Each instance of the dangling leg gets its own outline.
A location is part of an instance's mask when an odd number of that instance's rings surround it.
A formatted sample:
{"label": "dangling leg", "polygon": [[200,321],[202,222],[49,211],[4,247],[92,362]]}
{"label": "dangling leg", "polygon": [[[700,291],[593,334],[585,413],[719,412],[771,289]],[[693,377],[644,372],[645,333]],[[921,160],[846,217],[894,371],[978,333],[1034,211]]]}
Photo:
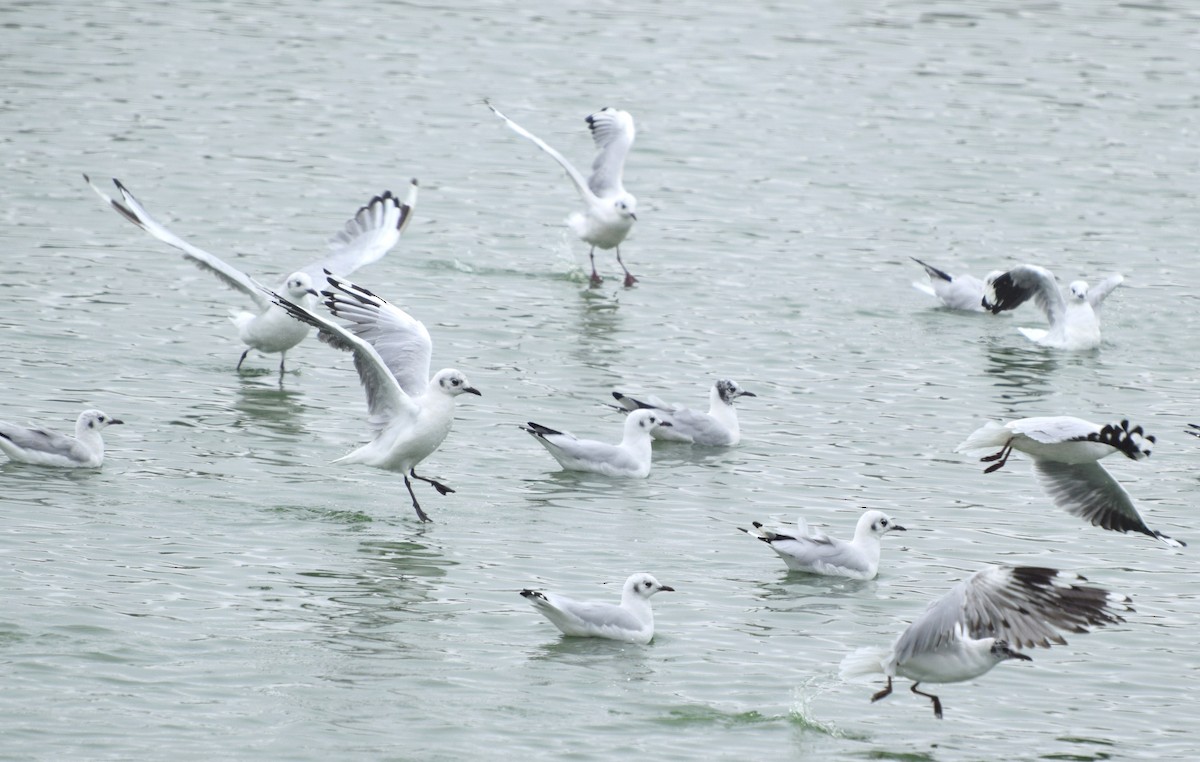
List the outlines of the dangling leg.
{"label": "dangling leg", "polygon": [[625,273],[624,285],[627,287],[631,287],[638,281],[630,272],[623,262],[620,255],[619,246],[616,246],[616,257],[618,262],[621,266]]}
{"label": "dangling leg", "polygon": [[285,372],[285,363],[286,351],[281,352],[281,359],[280,363],[279,370],[281,377]]}
{"label": "dangling leg", "polygon": [[421,477],[415,473],[415,469],[410,469],[410,475],[414,478],[429,483],[442,495],[456,492],[453,489],[433,479]]}
{"label": "dangling leg", "polygon": [[422,509],[412,489],[411,484],[407,476],[404,476],[404,481],[412,500],[412,504],[417,514],[419,520],[423,522],[430,522],[429,518]]}
{"label": "dangling leg", "polygon": [[917,688],[920,683],[918,682],[911,685],[911,691],[915,694],[926,697],[931,699],[933,703],[934,713],[936,718],[941,719],[943,718],[942,706],[940,700],[937,696],[920,691]]}
{"label": "dangling leg", "polygon": [[887,686],[873,695],[870,701],[875,702],[889,696],[893,689],[892,677],[887,677]]}
{"label": "dangling leg", "polygon": [[252,349],[248,348],[243,352],[235,369],[240,371],[240,369],[250,350]]}
{"label": "dangling leg", "polygon": [[1012,450],[1011,440],[999,451],[991,455],[980,458],[981,462],[999,461],[985,469],[983,473],[991,473],[1001,468],[1005,465]]}
{"label": "dangling leg", "polygon": [[589,254],[592,270],[590,278],[590,284],[594,287],[598,286],[602,283],[602,279],[599,275],[596,269],[594,259],[594,252],[595,246],[593,245],[590,250]]}

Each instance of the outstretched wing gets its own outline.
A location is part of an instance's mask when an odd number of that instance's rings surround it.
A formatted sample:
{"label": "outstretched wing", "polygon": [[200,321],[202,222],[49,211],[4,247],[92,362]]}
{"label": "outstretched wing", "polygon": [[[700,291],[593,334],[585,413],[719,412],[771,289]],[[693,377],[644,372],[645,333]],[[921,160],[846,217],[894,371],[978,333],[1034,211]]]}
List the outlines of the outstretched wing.
{"label": "outstretched wing", "polygon": [[367,289],[332,275],[327,275],[327,281],[332,289],[324,292],[326,305],[335,316],[349,321],[348,329],[373,347],[401,388],[409,396],[415,398],[424,393],[429,381],[432,343],[430,335],[422,323]]}
{"label": "outstretched wing", "polygon": [[264,288],[270,299],[288,312],[293,317],[319,329],[319,339],[335,348],[354,353],[355,366],[367,396],[369,423],[374,431],[380,431],[389,421],[402,417],[415,418],[419,411],[412,399],[405,393],[380,354],[371,344],[340,325],[303,307],[290,301],[276,293]]}
{"label": "outstretched wing", "polygon": [[511,120],[493,106],[489,101],[485,104],[515,132],[530,140],[557,161],[563,168],[581,195],[586,200],[595,200],[595,195],[589,187],[587,182],[578,170],[564,157],[556,150],[539,138]]}
{"label": "outstretched wing", "polygon": [[588,187],[598,197],[604,198],[624,193],[622,180],[623,166],[636,134],[633,118],[628,112],[607,107],[585,118],[598,151],[592,166],[592,174],[588,181]]}
{"label": "outstretched wing", "polygon": [[1120,274],[1112,274],[1102,281],[1093,287],[1090,287],[1087,294],[1087,299],[1089,303],[1094,309],[1098,308],[1101,304],[1112,291],[1124,281],[1124,277]]}
{"label": "outstretched wing", "polygon": [[123,203],[115,200],[101,190],[84,173],[84,179],[95,192],[118,213],[154,237],[181,251],[185,257],[198,266],[213,273],[227,285],[244,293],[254,301],[260,312],[270,307],[270,300],[265,294],[262,286],[253,278],[228,264],[216,256],[190,244],[177,236],[152,217],[126,187],[115,177],[113,182],[122,195]]}
{"label": "outstretched wing", "polygon": [[1148,527],[1134,505],[1129,493],[1097,462],[1071,464],[1045,460],[1035,460],[1034,466],[1039,482],[1056,506],[1107,530],[1126,532],[1139,532],[1156,538],[1173,547],[1178,547],[1184,544]]}
{"label": "outstretched wing", "polygon": [[323,259],[305,267],[302,271],[308,274],[314,283],[321,283],[326,271],[340,277],[348,276],[361,267],[376,261],[393,248],[411,220],[416,203],[418,188],[418,180],[412,179],[407,197],[403,203],[389,191],[374,197],[353,216],[329,241],[330,254]]}
{"label": "outstretched wing", "polygon": [[1014,309],[1032,297],[1052,327],[1057,326],[1065,314],[1065,303],[1060,289],[1052,273],[1044,268],[1033,265],[1023,264],[988,280],[983,297],[983,306],[995,314],[1001,311]]}

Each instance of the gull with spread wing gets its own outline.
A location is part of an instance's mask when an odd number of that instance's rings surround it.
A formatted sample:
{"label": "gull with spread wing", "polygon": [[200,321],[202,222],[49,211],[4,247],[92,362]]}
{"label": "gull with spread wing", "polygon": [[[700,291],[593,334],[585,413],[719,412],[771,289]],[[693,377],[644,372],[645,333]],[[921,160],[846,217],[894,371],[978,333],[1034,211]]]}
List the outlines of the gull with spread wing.
{"label": "gull with spread wing", "polygon": [[[271,303],[264,288],[257,280],[215,256],[181,239],[152,217],[126,187],[117,178],[112,179],[122,197],[122,201],[114,200],[91,182],[85,173],[84,178],[98,195],[121,215],[154,237],[181,251],[188,260],[215,275],[228,286],[240,291],[254,302],[257,312],[242,311],[232,313],[231,318],[238,330],[240,340],[247,346],[236,367],[239,371],[251,349],[266,353],[281,353],[280,372],[284,373],[286,352],[301,342],[309,334],[309,326],[288,317],[286,312]],[[315,285],[323,282],[323,273],[327,271],[337,276],[346,276],[363,266],[377,260],[394,247],[411,218],[416,203],[418,186],[415,178],[403,203],[389,191],[374,197],[353,216],[329,241],[330,252],[326,257],[288,275],[278,290],[293,302],[311,308],[316,302],[318,295]]]}
{"label": "gull with spread wing", "polygon": [[621,260],[619,245],[624,241],[636,219],[636,198],[625,190],[622,181],[624,163],[635,138],[634,120],[628,112],[607,107],[585,118],[598,151],[593,163],[591,176],[587,179],[561,154],[542,140],[508,118],[489,102],[488,107],[515,132],[531,141],[560,164],[574,184],[586,206],[585,212],[573,213],[567,220],[569,228],[581,239],[592,246],[589,253],[592,269],[590,278],[592,285],[598,285],[603,281],[595,269],[594,248],[616,249],[616,257],[625,274],[624,285],[629,287],[638,282]]}
{"label": "gull with spread wing", "polygon": [[1186,545],[1148,527],[1135,507],[1129,494],[1097,460],[1118,452],[1135,461],[1149,457],[1155,437],[1145,434],[1141,426],[1131,426],[1128,420],[1103,426],[1071,416],[1049,416],[1018,419],[1002,424],[990,420],[956,448],[956,452],[982,451],[997,447],[1001,450],[980,459],[991,464],[984,470],[987,474],[1003,468],[1014,449],[1030,455],[1040,484],[1057,506],[1104,529],[1123,532],[1135,531],[1154,537],[1173,548]]}
{"label": "gull with spread wing", "polygon": [[565,635],[576,637],[596,637],[640,644],[650,643],[654,635],[654,618],[649,598],[660,592],[673,592],[674,588],[660,584],[651,574],[637,573],[630,576],[624,584],[620,605],[601,602],[581,602],[561,595],[525,589],[519,592]]}
{"label": "gull with spread wing", "polygon": [[369,424],[375,435],[371,442],[332,462],[337,463],[358,463],[402,474],[419,520],[430,521],[414,494],[409,477],[430,483],[442,495],[455,491],[435,480],[416,475],[414,468],[439,447],[451,430],[456,397],[464,393],[481,395],[459,370],[444,368],[429,378],[432,342],[425,325],[365,288],[327,274],[331,290],[323,292],[329,311],[349,322],[345,327],[273,292],[270,298],[291,316],[319,329],[319,339],[335,348],[353,352],[355,365],[367,397]]}
{"label": "gull with spread wing", "polygon": [[651,435],[656,439],[706,446],[734,446],[740,441],[740,428],[733,400],[743,396],[756,397],[754,393],[744,390],[732,379],[719,379],[710,390],[710,406],[707,413],[690,409],[678,404],[667,403],[654,396],[637,399],[616,391],[612,392],[622,411],[629,412],[640,409],[654,409],[671,425],[654,429]]}
{"label": "gull with spread wing", "polygon": [[857,523],[854,538],[849,541],[837,539],[811,530],[802,518],[797,521],[797,534],[791,535],[764,529],[760,522],[752,522],[753,530],[739,529],[769,545],[783,560],[790,570],[828,576],[835,576],[866,580],[872,579],[877,575],[881,550],[880,539],[890,531],[906,531],[905,527],[898,524],[882,511],[870,510],[862,514]]}
{"label": "gull with spread wing", "polygon": [[1016,308],[1032,297],[1049,322],[1049,329],[1019,328],[1020,332],[1039,345],[1066,350],[1085,350],[1099,347],[1101,340],[1098,311],[1103,301],[1125,278],[1119,274],[1111,275],[1092,288],[1083,280],[1072,281],[1066,292],[1061,290],[1052,272],[1039,266],[1022,264],[1004,273],[989,275],[982,300],[982,306],[994,314]]}
{"label": "gull with spread wing", "polygon": [[1097,587],[1083,586],[1084,577],[1050,568],[995,565],[986,567],[956,585],[944,596],[931,604],[901,635],[891,648],[863,648],[845,657],[840,670],[843,679],[883,673],[887,678],[887,686],[872,696],[872,703],[891,694],[894,676],[912,680],[911,692],[931,699],[936,718],[943,718],[940,697],[917,689],[922,683],[958,683],[981,676],[1005,660],[1033,660],[1016,649],[1066,644],[1060,630],[1083,634],[1094,628],[1125,621],[1120,613],[1132,611],[1129,598]]}
{"label": "gull with spread wing", "polygon": [[28,428],[0,421],[0,450],[14,461],[37,465],[73,468],[96,468],[102,465],[105,451],[101,431],[109,425],[122,424],[122,420],[113,418],[99,410],[89,409],[81,413],[76,422],[74,437],[38,428]]}

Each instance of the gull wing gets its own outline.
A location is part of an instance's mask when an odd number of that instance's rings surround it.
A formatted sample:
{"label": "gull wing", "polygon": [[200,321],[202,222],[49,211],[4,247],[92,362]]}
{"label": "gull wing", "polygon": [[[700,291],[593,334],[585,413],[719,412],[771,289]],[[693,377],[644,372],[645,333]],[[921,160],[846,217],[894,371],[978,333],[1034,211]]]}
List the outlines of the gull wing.
{"label": "gull wing", "polygon": [[393,248],[400,239],[401,234],[411,221],[417,198],[418,186],[417,180],[413,179],[407,197],[403,203],[389,191],[374,197],[355,214],[329,241],[330,253],[326,258],[302,268],[314,283],[320,283],[326,271],[338,277],[348,276],[361,267],[376,261]]}
{"label": "gull wing", "polygon": [[1183,544],[1147,526],[1134,505],[1128,492],[1097,462],[1071,464],[1035,459],[1034,466],[1039,482],[1056,506],[1107,530],[1126,532],[1133,531],[1145,534],[1177,547]]}
{"label": "gull wing", "polygon": [[43,453],[54,456],[59,456],[77,461],[86,459],[88,454],[75,438],[56,432],[42,429],[17,426],[0,422],[0,436],[10,441],[21,449]]}
{"label": "gull wing", "polygon": [[228,264],[216,256],[190,244],[177,236],[152,217],[126,187],[117,178],[112,179],[122,196],[123,202],[116,201],[100,190],[85,173],[84,178],[95,192],[118,213],[154,237],[181,251],[185,257],[201,268],[213,273],[228,286],[242,292],[254,301],[260,312],[268,309],[271,303],[260,284],[253,278]]}
{"label": "gull wing", "polygon": [[592,174],[588,181],[588,187],[597,197],[604,198],[624,193],[622,178],[624,164],[636,134],[633,118],[628,112],[607,107],[585,118],[598,151],[592,166]]}
{"label": "gull wing", "polygon": [[489,102],[487,102],[488,107],[516,133],[530,140],[557,161],[564,169],[585,201],[593,201],[597,199],[582,175],[571,163],[556,150],[535,135],[526,130],[504,115]]}
{"label": "gull wing", "polygon": [[276,293],[264,289],[274,303],[286,310],[293,317],[319,329],[319,339],[337,349],[353,352],[356,369],[366,393],[370,426],[378,433],[388,422],[398,418],[415,419],[419,412],[418,407],[401,386],[384,359],[372,344],[338,324],[282,297]]}
{"label": "gull wing", "polygon": [[1024,435],[1040,443],[1051,444],[1088,439],[1089,435],[1096,435],[1102,428],[1084,419],[1068,416],[1045,416],[1020,419],[1009,423],[1006,427],[1015,433]]}
{"label": "gull wing", "polygon": [[1058,325],[1064,318],[1066,307],[1061,291],[1052,273],[1044,268],[1034,265],[1024,264],[989,279],[983,295],[983,306],[995,314],[1002,311],[1014,309],[1032,297],[1045,315],[1052,328]]}
{"label": "gull wing", "polygon": [[1083,577],[1048,568],[997,566],[986,567],[959,583],[944,596],[936,601],[901,635],[894,648],[896,662],[902,662],[914,656],[939,649],[958,637],[957,632],[964,629],[971,638],[993,637],[1007,641],[1015,649],[1066,643],[1060,631],[1083,633],[1092,628],[1125,621],[1117,611],[1132,611],[1127,597],[1114,594],[1102,589],[1078,584],[1086,581]]}
{"label": "gull wing", "polygon": [[1111,292],[1124,281],[1124,277],[1120,274],[1112,274],[1095,286],[1088,289],[1087,298],[1088,302],[1094,309],[1098,308]]}

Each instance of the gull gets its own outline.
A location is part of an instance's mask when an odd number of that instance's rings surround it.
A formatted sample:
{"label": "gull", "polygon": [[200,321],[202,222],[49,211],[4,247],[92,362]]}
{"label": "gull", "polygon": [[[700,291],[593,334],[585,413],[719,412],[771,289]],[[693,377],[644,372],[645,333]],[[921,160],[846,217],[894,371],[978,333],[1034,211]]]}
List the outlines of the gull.
{"label": "gull", "polygon": [[1032,455],[1039,482],[1057,506],[1104,529],[1123,532],[1136,531],[1156,538],[1170,546],[1179,547],[1186,545],[1148,527],[1136,509],[1128,493],[1097,461],[1118,451],[1134,461],[1147,458],[1151,453],[1148,443],[1155,443],[1155,437],[1145,434],[1141,426],[1130,427],[1129,420],[1103,426],[1068,415],[1017,419],[1003,424],[990,421],[974,432],[956,448],[956,452],[970,452],[999,447],[999,452],[981,458],[981,462],[990,462],[984,473],[991,473],[1003,467],[1013,449]]}
{"label": "gull", "polygon": [[[115,201],[93,184],[85,173],[84,178],[98,195],[124,217],[154,237],[181,251],[184,256],[202,269],[210,271],[229,287],[239,290],[254,302],[257,312],[231,312],[231,319],[237,328],[240,340],[247,346],[236,367],[240,369],[251,349],[266,353],[280,352],[280,374],[284,373],[285,353],[301,342],[309,333],[309,327],[288,317],[282,309],[272,304],[258,281],[217,257],[181,239],[152,217],[126,187],[117,178],[112,179],[124,201]],[[374,197],[353,216],[329,241],[329,254],[324,258],[290,274],[277,289],[293,302],[311,309],[319,295],[314,285],[322,281],[322,272],[328,271],[338,276],[346,276],[363,266],[377,260],[393,248],[410,221],[417,196],[418,182],[413,178],[406,200],[402,203],[389,191]]]}
{"label": "gull", "polygon": [[840,670],[843,679],[881,673],[887,676],[887,686],[872,696],[872,703],[890,695],[894,676],[914,680],[911,691],[932,700],[935,717],[943,718],[940,698],[917,689],[921,683],[946,683],[966,681],[981,676],[1005,660],[1033,661],[1017,649],[1066,644],[1060,630],[1086,634],[1090,629],[1125,621],[1119,612],[1133,611],[1129,598],[1100,588],[1082,585],[1084,577],[1050,568],[995,565],[982,568],[935,601],[904,631],[890,649],[869,648],[857,650],[844,659]]}
{"label": "gull", "polygon": [[803,518],[797,519],[798,531],[795,536],[764,529],[761,523],[753,521],[754,530],[740,529],[766,543],[780,556],[790,570],[822,575],[845,577],[869,581],[877,575],[881,549],[880,539],[890,531],[906,531],[905,527],[896,523],[882,511],[870,510],[860,515],[853,540],[847,541],[829,537],[823,533],[811,531]]}
{"label": "gull", "polygon": [[619,409],[627,412],[642,409],[655,409],[670,426],[653,430],[652,436],[657,439],[707,446],[732,446],[740,442],[740,431],[736,411],[733,405],[735,399],[744,396],[756,397],[754,393],[741,389],[737,382],[729,379],[721,379],[716,382],[710,392],[710,406],[707,414],[676,404],[668,404],[656,397],[646,397],[644,401],[613,391],[612,395],[620,405]]}
{"label": "gull", "polygon": [[[914,288],[938,299],[948,308],[965,311],[986,312],[982,302],[985,286],[985,282],[970,275],[952,275],[914,257],[909,258],[921,265],[928,274],[929,284],[912,282]],[[1002,274],[999,270],[988,275],[989,278]]]}
{"label": "gull", "polygon": [[673,592],[674,588],[661,584],[649,573],[634,573],[624,583],[620,605],[601,602],[581,602],[556,594],[525,589],[519,592],[527,600],[565,635],[576,637],[596,637],[640,644],[649,643],[654,635],[654,623],[650,597],[660,592]]}
{"label": "gull", "polygon": [[336,316],[349,322],[345,327],[273,292],[270,298],[293,317],[319,329],[319,339],[335,348],[353,352],[356,368],[367,396],[368,422],[375,436],[369,443],[332,462],[336,463],[358,463],[402,474],[419,521],[430,521],[418,502],[408,476],[429,483],[442,495],[455,491],[439,482],[416,474],[414,468],[437,449],[451,430],[456,397],[464,393],[481,395],[460,371],[447,368],[429,377],[433,341],[424,325],[402,310],[364,288],[327,273],[327,282],[333,290],[324,292],[326,306]]}
{"label": "gull", "polygon": [[612,445],[594,440],[578,439],[572,434],[554,430],[531,421],[519,428],[529,433],[550,452],[565,470],[593,472],[608,476],[643,478],[648,477],[651,467],[651,446],[653,429],[660,426],[672,426],[654,410],[639,410],[629,414],[625,420],[623,440],[618,444]]}
{"label": "gull", "polygon": [[594,248],[616,249],[616,258],[625,273],[624,286],[629,287],[638,282],[621,260],[619,248],[636,220],[636,198],[625,190],[622,183],[623,166],[635,137],[634,120],[628,112],[607,107],[585,118],[598,151],[593,163],[591,176],[587,179],[561,154],[542,140],[514,122],[488,102],[488,107],[516,133],[530,140],[561,165],[576,187],[586,206],[584,213],[574,212],[567,220],[568,225],[579,238],[592,246],[589,255],[592,264],[591,283],[595,286],[602,282],[594,263]]}
{"label": "gull", "polygon": [[1072,282],[1065,293],[1059,287],[1052,272],[1038,266],[1022,264],[1004,273],[989,276],[982,300],[982,306],[993,313],[1014,309],[1032,297],[1049,322],[1049,329],[1018,328],[1028,338],[1041,346],[1070,350],[1087,350],[1099,346],[1101,339],[1098,312],[1100,306],[1110,292],[1124,281],[1121,274],[1113,274],[1091,289],[1085,281],[1079,280]]}
{"label": "gull", "polygon": [[28,428],[0,421],[0,449],[13,461],[38,465],[73,468],[96,468],[101,466],[104,458],[104,446],[101,431],[109,425],[124,423],[98,410],[90,409],[82,412],[76,421],[74,437],[38,428]]}

